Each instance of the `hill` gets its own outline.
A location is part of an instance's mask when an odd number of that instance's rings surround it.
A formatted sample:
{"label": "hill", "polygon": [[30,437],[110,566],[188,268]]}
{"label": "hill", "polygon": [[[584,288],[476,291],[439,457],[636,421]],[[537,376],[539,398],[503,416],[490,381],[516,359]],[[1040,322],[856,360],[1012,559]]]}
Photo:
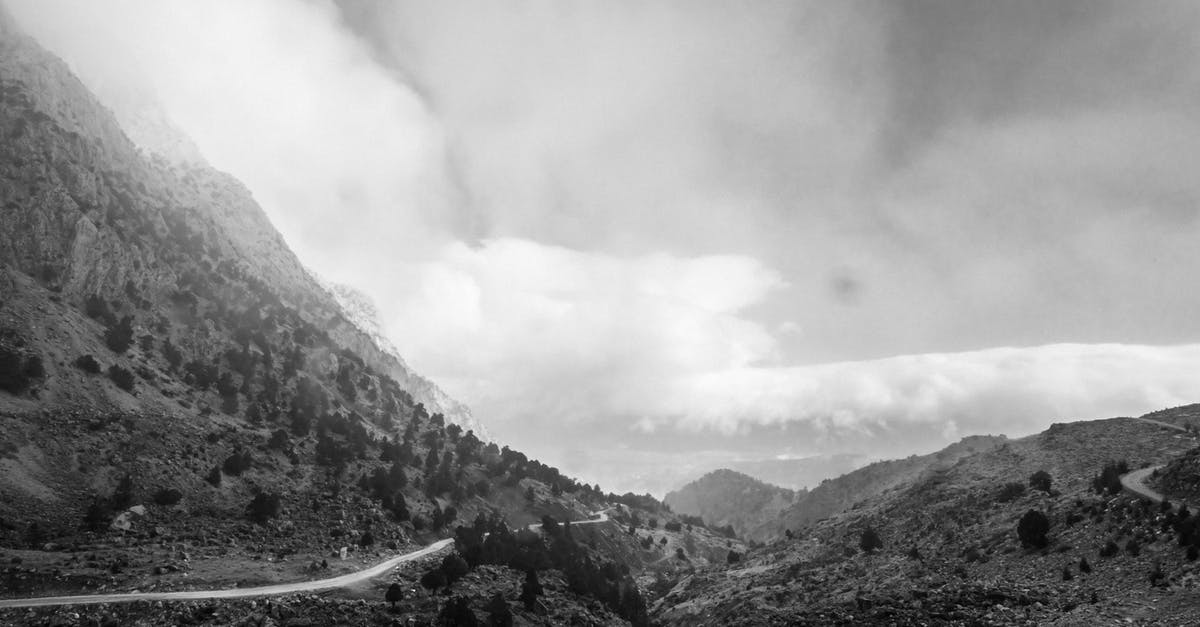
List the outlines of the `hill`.
{"label": "hill", "polygon": [[[508,447],[482,441],[465,408],[409,368],[363,322],[366,308],[345,293],[334,294],[312,278],[239,182],[193,158],[178,160],[138,144],[62,62],[21,32],[0,6],[0,546],[4,597],[97,591],[201,589],[322,578],[413,549],[465,527],[500,531],[551,518],[577,521],[623,497],[602,493]],[[561,579],[585,622],[645,621],[643,604],[629,568],[612,560],[644,551],[640,540],[609,522],[559,542],[552,534],[521,536],[522,556],[542,556],[532,564],[499,550],[470,553],[474,543],[464,536],[455,544],[469,570],[490,565],[522,577],[528,567]],[[537,623],[557,614],[554,607],[523,610],[514,597],[500,602]],[[422,565],[450,583],[462,576],[455,557],[449,565]],[[409,599],[418,612],[442,608],[430,590]],[[634,502],[641,512],[674,519],[654,500]],[[468,611],[484,612],[489,598],[463,597]],[[292,600],[294,617],[320,604],[313,599]],[[175,609],[165,608],[150,623],[175,621]]]}
{"label": "hill", "polygon": [[[855,505],[747,555],[739,564],[682,579],[652,605],[652,617],[673,624],[1069,624],[1131,622],[1188,623],[1193,617],[1197,595],[1192,552],[1180,543],[1181,521],[1152,503],[1104,489],[1107,466],[1121,459],[1129,469],[1169,460],[1195,446],[1191,437],[1146,421],[1118,418],[1051,426],[1047,431],[961,456],[958,461],[894,483]],[[1031,510],[1044,517],[1045,525],[1026,536],[1017,532]],[[1050,484],[1030,480],[1037,470],[1048,473]]]}
{"label": "hill", "polygon": [[771,485],[744,474],[726,469],[721,469],[709,473],[679,489],[666,494],[664,502],[676,512],[699,517],[711,525],[719,527],[731,526],[736,533],[743,536],[750,530],[762,525],[765,520],[773,519],[796,500],[797,492]]}
{"label": "hill", "polygon": [[822,519],[852,507],[863,500],[880,494],[916,479],[926,473],[951,466],[964,457],[1002,445],[1007,439],[1003,436],[969,436],[935,453],[919,456],[914,455],[901,460],[890,460],[877,462],[822,483],[808,492],[801,494],[793,504],[785,509],[776,517],[748,531],[747,537],[764,540],[784,535],[787,530],[795,531]]}

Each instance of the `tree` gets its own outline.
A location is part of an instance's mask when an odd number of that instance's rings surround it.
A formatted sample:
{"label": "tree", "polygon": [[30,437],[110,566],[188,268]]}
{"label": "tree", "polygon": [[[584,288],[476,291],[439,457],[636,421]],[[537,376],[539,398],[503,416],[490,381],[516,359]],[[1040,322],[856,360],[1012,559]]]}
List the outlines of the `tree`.
{"label": "tree", "polygon": [[386,602],[390,603],[392,608],[395,608],[397,602],[402,601],[404,591],[402,586],[397,582],[393,582],[389,587],[386,592],[385,598]]}
{"label": "tree", "polygon": [[512,627],[514,619],[512,612],[507,602],[500,593],[495,593],[489,601],[486,608],[489,613],[488,623],[489,627]]}
{"label": "tree", "polygon": [[120,388],[128,392],[133,390],[135,381],[132,373],[119,365],[113,364],[108,368],[108,377]]}
{"label": "tree", "polygon": [[272,518],[278,516],[280,510],[281,502],[280,496],[277,494],[263,492],[256,495],[247,506],[246,511],[247,517],[257,524],[263,525]]}
{"label": "tree", "polygon": [[436,592],[437,589],[447,585],[445,576],[440,567],[428,571],[420,578],[420,583],[424,588],[428,589],[432,592]]}
{"label": "tree", "polygon": [[1105,465],[1099,475],[1093,479],[1093,488],[1097,493],[1104,494],[1119,494],[1122,489],[1120,481],[1120,476],[1129,472],[1128,464],[1124,460],[1117,462],[1110,462]]}
{"label": "tree", "polygon": [[727,562],[732,565],[741,561],[741,555],[737,552],[733,550],[730,550],[727,555]]}
{"label": "tree", "polygon": [[1029,486],[1034,489],[1039,490],[1045,493],[1050,493],[1051,489],[1052,479],[1049,473],[1044,470],[1038,470],[1029,477]]}
{"label": "tree", "polygon": [[456,627],[475,627],[479,625],[478,619],[470,608],[469,600],[463,596],[454,596],[443,608],[439,616],[439,622],[443,625],[450,625]]}
{"label": "tree", "polygon": [[1029,510],[1019,521],[1017,529],[1018,536],[1023,546],[1041,548],[1045,547],[1048,542],[1046,535],[1049,529],[1049,522],[1046,516],[1037,510]]}
{"label": "tree", "polygon": [[861,533],[859,546],[866,554],[872,554],[874,551],[883,547],[883,543],[876,530],[872,527],[868,526]]}
{"label": "tree", "polygon": [[453,585],[458,580],[465,576],[469,571],[469,564],[456,552],[445,556],[442,561],[441,565],[441,569],[445,577],[447,586]]}
{"label": "tree", "polygon": [[105,332],[104,337],[106,345],[114,352],[118,354],[124,353],[131,345],[133,341],[133,320],[131,316],[124,316],[118,323],[109,327]]}
{"label": "tree", "polygon": [[527,611],[533,611],[536,601],[538,595],[542,594],[543,588],[539,581],[536,570],[528,569],[522,587],[519,599]]}
{"label": "tree", "polygon": [[370,530],[366,530],[361,536],[358,543],[360,547],[365,548],[371,546],[376,542]]}
{"label": "tree", "polygon": [[1079,564],[1079,569],[1082,574],[1087,574],[1092,572],[1092,567],[1086,558],[1086,556],[1081,557]]}

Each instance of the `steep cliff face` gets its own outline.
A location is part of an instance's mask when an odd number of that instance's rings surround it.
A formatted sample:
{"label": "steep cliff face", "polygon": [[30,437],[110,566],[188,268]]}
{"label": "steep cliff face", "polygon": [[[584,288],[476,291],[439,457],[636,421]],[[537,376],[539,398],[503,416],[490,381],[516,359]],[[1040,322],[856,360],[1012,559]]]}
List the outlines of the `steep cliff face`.
{"label": "steep cliff face", "polygon": [[117,106],[130,107],[120,116],[145,145],[135,146],[116,119],[60,61],[17,30],[6,16],[0,46],[0,123],[4,130],[3,161],[0,165],[0,201],[4,219],[0,225],[0,260],[34,277],[66,299],[78,303],[90,296],[120,299],[135,291],[149,302],[163,302],[183,285],[217,268],[252,280],[310,323],[322,328],[336,345],[354,352],[367,366],[396,380],[418,402],[469,429],[479,427],[467,408],[408,367],[380,337],[358,326],[336,297],[319,284],[295,256],[241,182],[206,165],[191,143],[145,100],[113,98]]}

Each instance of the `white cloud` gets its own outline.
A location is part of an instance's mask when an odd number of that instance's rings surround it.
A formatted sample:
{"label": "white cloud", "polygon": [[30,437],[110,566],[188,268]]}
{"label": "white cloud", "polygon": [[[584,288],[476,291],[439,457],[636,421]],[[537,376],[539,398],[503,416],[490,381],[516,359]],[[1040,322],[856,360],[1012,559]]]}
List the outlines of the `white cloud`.
{"label": "white cloud", "polygon": [[[377,300],[388,331],[411,363],[469,403],[501,435],[554,461],[561,452],[543,443],[546,424],[567,422],[578,438],[622,444],[669,433],[788,448],[868,449],[874,454],[900,454],[961,434],[985,431],[1027,432],[1055,420],[1138,412],[1197,399],[1197,292],[1184,289],[1200,271],[1197,210],[1194,39],[1164,32],[1161,24],[1194,19],[1194,9],[1130,20],[1131,4],[1083,22],[1049,7],[1048,16],[995,4],[1000,20],[975,20],[977,7],[952,5],[929,12],[861,3],[518,3],[345,3],[365,10],[370,28],[349,29],[332,2],[203,0],[139,1],[8,0],[20,21],[97,87],[151,92],[215,165],[244,180],[304,261],[332,280],[357,287]],[[946,352],[1018,344],[1031,348]]]}
{"label": "white cloud", "polygon": [[1150,410],[1188,403],[1200,398],[1200,344],[1168,347],[1111,344],[1062,344],[1023,348],[1001,348],[959,353],[909,355],[877,360],[785,368],[735,368],[676,378],[651,410],[656,417],[642,422],[647,429],[665,426],[730,433],[747,428],[800,422],[827,439],[874,438],[928,424],[953,433],[1009,432],[1020,435],[1045,426],[1050,420],[1071,420],[1140,414]]}

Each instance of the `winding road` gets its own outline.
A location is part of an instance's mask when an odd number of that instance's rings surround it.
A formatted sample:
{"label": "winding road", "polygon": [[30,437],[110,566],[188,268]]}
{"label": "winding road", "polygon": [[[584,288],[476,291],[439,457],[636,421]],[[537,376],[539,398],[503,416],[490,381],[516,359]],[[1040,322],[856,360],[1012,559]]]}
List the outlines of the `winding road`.
{"label": "winding road", "polygon": [[[1156,503],[1161,503],[1166,497],[1146,485],[1147,478],[1157,470],[1163,467],[1163,464],[1152,466],[1132,471],[1121,476],[1120,481],[1123,489],[1130,494],[1149,500]],[[1187,429],[1173,424],[1146,418],[1135,418],[1135,420],[1186,433],[1190,433]]]}
{"label": "winding road", "polygon": [[[164,592],[135,592],[110,594],[40,597],[17,599],[0,599],[0,609],[9,608],[132,602],[139,601],[171,601],[259,597],[342,588],[383,575],[400,564],[440,552],[454,543],[454,539],[442,539],[416,551],[393,557],[368,568],[344,575],[325,579],[255,587],[211,590]],[[597,518],[581,521],[572,521],[571,526],[600,523],[608,520],[607,509],[591,514]],[[532,530],[540,530],[540,522],[528,526]]]}

